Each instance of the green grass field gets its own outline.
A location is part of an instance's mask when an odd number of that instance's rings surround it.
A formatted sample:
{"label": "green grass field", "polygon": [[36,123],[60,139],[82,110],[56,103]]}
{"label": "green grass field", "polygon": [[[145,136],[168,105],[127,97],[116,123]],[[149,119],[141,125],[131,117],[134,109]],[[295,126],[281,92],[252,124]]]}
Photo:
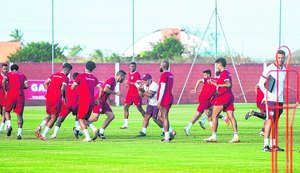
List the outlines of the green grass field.
{"label": "green grass field", "polygon": [[[147,131],[147,137],[143,138],[135,138],[141,128],[142,118],[135,107],[130,107],[129,129],[124,130],[118,129],[123,123],[123,107],[112,107],[115,114],[116,118],[106,130],[105,134],[108,139],[104,140],[97,139],[95,142],[88,143],[82,142],[83,136],[78,141],[73,135],[72,128],[74,125],[74,117],[69,115],[62,126],[56,139],[45,142],[35,138],[34,133],[35,129],[41,122],[45,115],[44,107],[25,107],[23,135],[23,140],[16,140],[17,127],[16,116],[12,113],[12,118],[13,132],[11,137],[7,137],[5,133],[0,133],[0,172],[99,172],[173,172],[201,172],[208,173],[212,172],[221,173],[227,172],[229,173],[236,172],[240,173],[259,172],[271,172],[271,154],[262,152],[263,138],[259,134],[263,121],[253,117],[245,121],[244,116],[247,111],[255,108],[254,104],[236,104],[236,114],[241,142],[234,144],[227,143],[233,136],[232,128],[220,120],[217,143],[207,143],[203,140],[211,135],[211,130],[202,130],[197,122],[191,129],[191,136],[186,136],[183,130],[184,126],[189,122],[195,111],[197,105],[189,105],[173,106],[170,113],[170,119],[173,129],[177,131],[175,139],[170,143],[160,143],[161,128],[160,130],[152,120]],[[300,132],[300,121],[299,114],[300,110],[298,108],[296,115],[294,126],[294,143],[293,158],[294,172],[300,172]],[[279,145],[285,149],[285,114],[281,118],[279,133]],[[280,152],[278,155],[279,172],[285,172],[285,152]],[[106,115],[101,115],[100,120],[95,124],[99,128]],[[49,136],[53,133],[51,130]]]}

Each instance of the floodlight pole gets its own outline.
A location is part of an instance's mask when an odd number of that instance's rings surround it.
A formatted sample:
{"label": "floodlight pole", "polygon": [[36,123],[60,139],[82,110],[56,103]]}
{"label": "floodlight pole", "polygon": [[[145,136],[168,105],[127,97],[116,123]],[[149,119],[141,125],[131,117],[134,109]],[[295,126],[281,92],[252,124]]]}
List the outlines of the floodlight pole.
{"label": "floodlight pole", "polygon": [[218,54],[218,19],[217,4],[217,0],[215,0],[215,58],[217,58]]}
{"label": "floodlight pole", "polygon": [[282,0],[278,0],[280,1],[279,10],[279,46],[281,46],[281,32],[282,32],[281,28],[282,24],[281,25],[282,17]]}
{"label": "floodlight pole", "polygon": [[135,41],[135,36],[134,38],[135,34],[135,29],[134,31],[135,27],[134,12],[134,0],[132,0],[132,46],[133,44],[132,49],[132,62],[136,61],[135,60],[134,53],[135,55],[135,47],[134,49],[135,45],[134,43]]}
{"label": "floodlight pole", "polygon": [[52,0],[52,75],[54,72],[54,0]]}

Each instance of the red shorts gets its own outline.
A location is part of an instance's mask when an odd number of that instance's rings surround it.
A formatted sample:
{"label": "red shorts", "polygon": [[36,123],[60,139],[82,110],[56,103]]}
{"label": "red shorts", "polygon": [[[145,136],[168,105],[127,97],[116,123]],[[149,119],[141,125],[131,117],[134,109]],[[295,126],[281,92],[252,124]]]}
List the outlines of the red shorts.
{"label": "red shorts", "polygon": [[160,105],[160,106],[165,108],[165,109],[169,111],[170,107],[171,109],[172,103],[166,104],[165,104],[161,102]]}
{"label": "red shorts", "polygon": [[94,103],[79,103],[78,106],[77,118],[80,119],[88,119],[93,109],[94,105]]}
{"label": "red shorts", "polygon": [[3,102],[5,98],[5,93],[4,92],[0,92],[0,106],[4,105],[3,104]]}
{"label": "red shorts", "polygon": [[78,105],[79,104],[67,105],[63,104],[61,111],[59,115],[63,117],[66,117],[71,111],[73,115],[77,115]]}
{"label": "red shorts", "polygon": [[124,103],[128,105],[132,105],[133,103],[137,106],[141,106],[142,104],[142,98],[138,96],[133,96],[127,95],[125,99],[125,102]]}
{"label": "red shorts", "polygon": [[103,103],[99,103],[99,105],[95,105],[92,112],[96,114],[105,114],[107,112],[112,112],[112,110],[107,102]]}
{"label": "red shorts", "polygon": [[62,101],[60,100],[58,101],[46,100],[46,113],[49,115],[54,115],[58,116],[61,110],[62,106]]}
{"label": "red shorts", "polygon": [[2,102],[5,111],[7,112],[11,112],[13,108],[14,111],[17,115],[21,115],[22,117],[23,114],[25,101],[25,97],[23,96],[14,96],[8,93],[6,98],[4,99],[3,104]]}
{"label": "red shorts", "polygon": [[222,105],[223,106],[223,110],[224,112],[229,111],[234,111],[234,97],[232,93],[226,93],[220,96],[217,96],[213,105],[218,106]]}
{"label": "red shorts", "polygon": [[199,113],[203,113],[206,109],[209,109],[212,105],[212,104],[211,100],[202,100],[198,102],[200,103],[199,104],[197,110]]}

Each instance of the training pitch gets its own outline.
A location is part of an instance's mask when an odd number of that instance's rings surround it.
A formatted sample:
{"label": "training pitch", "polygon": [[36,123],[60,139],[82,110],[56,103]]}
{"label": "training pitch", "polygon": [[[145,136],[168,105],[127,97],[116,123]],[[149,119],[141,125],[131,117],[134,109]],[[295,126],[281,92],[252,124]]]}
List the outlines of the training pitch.
{"label": "training pitch", "polygon": [[[251,117],[247,120],[244,119],[246,113],[251,109],[255,109],[255,104],[235,104],[235,114],[238,124],[238,129],[241,142],[232,144],[227,142],[233,137],[233,131],[231,125],[226,126],[223,120],[219,120],[218,139],[218,143],[207,143],[203,140],[210,136],[211,132],[208,128],[209,124],[206,123],[207,130],[201,129],[198,123],[195,123],[191,129],[191,136],[186,136],[183,130],[184,126],[188,123],[195,112],[197,105],[187,105],[173,106],[170,112],[170,121],[173,128],[177,133],[175,139],[170,143],[164,143],[160,142],[161,136],[161,130],[151,119],[146,138],[137,138],[136,136],[141,129],[142,121],[142,117],[134,106],[130,106],[129,129],[123,130],[119,128],[123,123],[123,107],[112,107],[116,117],[108,127],[105,132],[106,140],[102,140],[98,138],[95,142],[82,142],[83,138],[77,139],[73,136],[74,117],[70,114],[62,125],[56,139],[44,141],[39,140],[34,136],[34,132],[45,116],[45,107],[25,107],[24,117],[23,140],[16,140],[17,126],[16,116],[12,112],[12,125],[13,129],[11,137],[7,137],[5,132],[0,134],[0,172],[73,172],[109,172],[131,172],[163,172],[180,172],[227,173],[271,172],[271,154],[262,152],[263,141],[263,137],[259,136],[263,121],[255,117]],[[296,113],[294,125],[293,166],[293,172],[300,172],[300,125],[299,108]],[[285,149],[285,111],[280,120],[279,137],[279,146]],[[278,166],[279,172],[285,172],[285,151],[278,153]],[[106,115],[101,115],[98,122],[94,123],[99,129]],[[47,137],[51,135],[53,131],[51,129]],[[89,129],[91,136],[93,132]]]}

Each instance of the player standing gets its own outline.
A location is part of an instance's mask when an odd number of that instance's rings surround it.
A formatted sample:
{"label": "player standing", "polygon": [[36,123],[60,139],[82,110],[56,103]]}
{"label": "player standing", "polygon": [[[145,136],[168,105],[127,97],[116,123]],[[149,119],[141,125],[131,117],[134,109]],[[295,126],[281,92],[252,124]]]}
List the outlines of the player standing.
{"label": "player standing", "polygon": [[[262,103],[268,101],[267,106],[275,106],[278,104],[279,106],[283,106],[284,98],[283,100],[284,88],[284,84],[286,76],[286,70],[284,66],[283,67],[285,60],[285,52],[282,50],[278,50],[277,54],[278,64],[276,60],[276,62],[270,65],[265,68],[259,81],[259,86],[265,97],[262,101]],[[277,127],[276,126],[277,122],[276,121],[276,117],[278,117],[278,122],[283,110],[282,108],[272,109],[268,109],[268,111],[266,121],[264,139],[264,143],[263,150],[264,152],[277,151],[284,151],[284,149],[282,149],[278,146],[276,146],[275,141],[275,131]],[[265,84],[266,83],[268,78],[268,82],[271,82],[271,78],[275,79],[274,80],[273,89],[269,84],[267,90]],[[274,125],[271,129],[272,124],[271,120],[272,121]],[[269,144],[269,137],[270,139],[270,147]],[[277,72],[278,69],[278,74]],[[277,87],[278,84],[278,89]]]}
{"label": "player standing", "polygon": [[8,65],[6,64],[2,64],[1,67],[0,83],[0,109],[1,119],[0,132],[1,132],[7,129],[5,125],[5,114],[3,109],[3,105],[2,103],[5,98],[5,92],[2,86],[2,83],[3,79],[7,73],[8,71]]}
{"label": "player standing", "polygon": [[173,88],[174,78],[173,74],[169,71],[169,62],[165,60],[161,63],[160,68],[160,72],[162,72],[162,73],[160,77],[158,92],[157,99],[158,97],[158,103],[157,105],[161,114],[163,120],[165,137],[162,141],[163,142],[169,142],[173,139],[176,134],[176,132],[175,131],[169,132],[169,125],[170,127],[169,118],[169,111],[172,105],[173,101],[172,88]]}
{"label": "player standing", "polygon": [[10,67],[11,71],[12,72],[8,72],[4,78],[3,77],[2,84],[3,88],[6,94],[6,98],[4,99],[3,104],[4,109],[6,118],[7,130],[7,136],[11,136],[12,129],[11,122],[11,117],[10,113],[13,109],[16,114],[17,114],[18,120],[18,129],[17,138],[18,140],[22,139],[23,116],[25,101],[24,91],[23,90],[28,88],[28,82],[26,76],[22,73],[18,71],[20,67],[16,64],[14,64]]}
{"label": "player standing", "polygon": [[[72,65],[68,63],[64,63],[62,71],[53,74],[45,81],[44,85],[47,90],[46,96],[46,112],[48,115],[43,121],[41,125],[37,128],[36,133],[37,136],[38,134],[40,139],[45,141],[46,140],[46,136],[47,134],[53,126],[57,119],[61,110],[62,104],[62,98],[65,104],[66,102],[67,104],[66,95],[66,87],[69,81],[68,76],[72,69]],[[46,126],[42,134],[40,134],[40,132],[44,124],[46,124]]]}
{"label": "player standing", "polygon": [[213,105],[212,122],[213,120],[213,129],[212,136],[205,140],[208,142],[216,142],[217,140],[217,136],[218,120],[217,116],[222,111],[226,112],[229,119],[232,125],[234,133],[234,135],[233,139],[228,142],[233,143],[240,142],[239,136],[238,138],[237,124],[236,120],[234,116],[234,97],[232,91],[232,80],[230,72],[226,69],[225,70],[226,64],[227,64],[225,59],[223,58],[218,58],[215,62],[217,70],[221,72],[217,82],[212,82],[216,87],[217,93],[215,101]]}
{"label": "player standing", "polygon": [[[110,123],[115,117],[113,112],[111,108],[108,103],[108,99],[112,93],[113,94],[119,96],[120,96],[120,92],[116,92],[114,91],[117,84],[118,83],[122,83],[126,77],[126,72],[122,71],[124,70],[119,70],[116,75],[115,77],[110,77],[112,78],[107,79],[103,85],[103,89],[94,97],[98,98],[100,97],[100,98],[99,102],[95,105],[93,109],[93,113],[88,122],[90,123],[94,122],[98,120],[100,114],[106,114],[107,116],[106,120],[103,123],[100,129],[99,130],[97,129],[95,134],[94,135],[93,140],[96,140],[98,136],[102,139],[106,139],[105,135],[104,137],[104,132],[107,127]],[[91,127],[91,124],[88,125]]]}
{"label": "player standing", "polygon": [[129,74],[127,83],[129,87],[128,88],[127,94],[125,99],[124,112],[124,125],[123,125],[119,128],[123,129],[127,129],[129,126],[128,127],[129,108],[132,104],[135,104],[138,110],[142,115],[144,118],[145,112],[142,107],[142,99],[139,95],[138,91],[137,86],[139,87],[140,79],[140,75],[138,71],[136,69],[136,64],[135,62],[131,62],[130,65],[131,72]]}
{"label": "player standing", "polygon": [[75,80],[71,88],[73,91],[77,86],[78,88],[79,96],[77,117],[81,127],[85,136],[85,138],[83,141],[87,142],[91,142],[92,140],[87,129],[86,121],[88,120],[90,116],[95,103],[100,101],[100,97],[98,97],[95,101],[94,96],[94,91],[95,87],[99,88],[100,91],[101,88],[97,78],[93,75],[92,76],[92,71],[96,68],[96,64],[92,61],[88,61],[86,64],[85,71],[84,73],[78,75]]}

